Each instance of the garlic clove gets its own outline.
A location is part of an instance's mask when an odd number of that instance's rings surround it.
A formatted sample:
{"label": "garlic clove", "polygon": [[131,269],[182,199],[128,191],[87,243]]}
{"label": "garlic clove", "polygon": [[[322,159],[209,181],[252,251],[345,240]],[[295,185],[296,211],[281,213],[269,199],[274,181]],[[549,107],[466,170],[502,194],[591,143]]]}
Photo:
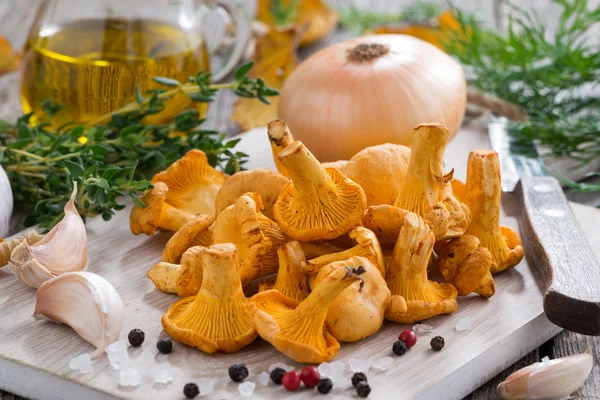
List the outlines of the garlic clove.
{"label": "garlic clove", "polygon": [[591,372],[593,365],[593,356],[588,352],[536,363],[521,369],[513,373],[503,382],[498,385],[498,393],[501,398],[514,400],[521,399],[551,399],[566,398],[582,386]]}
{"label": "garlic clove", "polygon": [[47,318],[52,321],[68,325],[85,340],[94,345],[97,349],[92,355],[92,359],[103,353],[107,346],[118,339],[123,326],[124,312],[123,303],[118,293],[110,283],[99,275],[88,272],[68,272],[44,282],[36,292],[37,301],[33,317],[37,319]]}
{"label": "garlic clove", "polygon": [[0,239],[0,268],[6,266],[10,260],[11,254],[16,247],[21,243],[25,241],[31,245],[40,241],[44,237],[36,231],[32,229],[25,232],[19,236],[13,239],[4,240]]}
{"label": "garlic clove", "polygon": [[10,264],[16,276],[28,285],[37,288],[45,281],[63,273],[68,272],[86,270],[88,262],[87,238],[84,224],[76,209],[74,201],[77,193],[77,186],[75,182],[71,198],[64,208],[64,217],[53,229],[40,240],[32,244],[25,240],[15,247],[11,254]]}

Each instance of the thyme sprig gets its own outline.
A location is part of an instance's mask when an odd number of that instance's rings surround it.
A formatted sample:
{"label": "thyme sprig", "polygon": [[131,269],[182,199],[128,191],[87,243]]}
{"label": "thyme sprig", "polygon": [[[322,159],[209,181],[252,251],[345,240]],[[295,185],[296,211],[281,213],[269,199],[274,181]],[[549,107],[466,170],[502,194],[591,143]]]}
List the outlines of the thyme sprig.
{"label": "thyme sprig", "polygon": [[155,81],[172,89],[153,89],[143,94],[137,89],[136,101],[109,115],[100,118],[87,126],[69,124],[61,127],[54,126],[51,118],[62,110],[63,106],[47,100],[43,106],[48,121],[32,125],[32,114],[22,115],[14,124],[0,120],[0,163],[9,176],[15,200],[32,206],[31,213],[25,221],[26,225],[38,224],[47,230],[63,218],[63,208],[69,198],[75,181],[79,185],[75,204],[83,218],[99,215],[106,220],[125,207],[119,200],[129,195],[138,206],[145,206],[135,195],[153,186],[149,180],[154,173],[164,169],[191,149],[200,149],[206,153],[210,164],[230,174],[243,168],[247,155],[234,149],[239,140],[225,140],[225,134],[199,128],[204,121],[197,109],[183,110],[170,124],[152,125],[144,123],[145,116],[160,113],[165,107],[165,102],[178,93],[186,93],[194,102],[211,103],[219,90],[232,90],[239,96],[257,99],[268,104],[268,97],[278,95],[277,91],[267,86],[261,78],[253,79],[248,76],[252,62],[238,69],[232,82],[221,84],[212,84],[210,73],[201,72],[184,83],[169,78],[157,77]]}

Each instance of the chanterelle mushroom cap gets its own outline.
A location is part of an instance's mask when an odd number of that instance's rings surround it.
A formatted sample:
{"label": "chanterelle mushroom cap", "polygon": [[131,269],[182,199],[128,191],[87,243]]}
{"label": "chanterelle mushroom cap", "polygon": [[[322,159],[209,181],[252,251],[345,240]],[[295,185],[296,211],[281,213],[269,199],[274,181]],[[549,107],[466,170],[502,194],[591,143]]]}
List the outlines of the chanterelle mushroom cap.
{"label": "chanterelle mushroom cap", "polygon": [[327,265],[337,261],[344,261],[356,256],[364,257],[373,263],[377,268],[382,276],[385,275],[385,263],[381,247],[377,238],[373,232],[368,229],[358,225],[349,232],[349,237],[356,242],[356,246],[340,252],[327,254],[310,260],[301,267],[304,272],[311,273]]}
{"label": "chanterelle mushroom cap", "polygon": [[490,252],[495,262],[491,270],[493,274],[515,266],[522,260],[524,253],[518,234],[510,228],[500,226],[500,215],[501,187],[500,166],[498,154],[491,150],[479,150],[470,152],[468,161],[466,187],[466,203],[471,208],[472,220],[466,233],[477,237],[480,241],[479,246],[487,248]]}
{"label": "chanterelle mushroom cap", "polygon": [[265,216],[261,213],[262,203],[259,195],[255,193],[247,193],[237,199],[235,204],[226,208],[218,217],[213,226],[213,243],[233,243],[237,246],[241,262],[240,273],[243,286],[250,284],[253,280],[266,275],[277,272],[278,266],[277,249],[289,240],[284,234],[276,223]]}
{"label": "chanterelle mushroom cap", "polygon": [[134,205],[130,215],[130,228],[133,234],[138,235],[143,233],[149,236],[153,235],[157,229],[164,230],[176,231],[194,217],[194,215],[174,207],[166,202],[167,195],[169,190],[166,184],[162,182],[157,182],[152,189],[145,192],[140,198],[147,206],[143,208]]}
{"label": "chanterelle mushroom cap", "polygon": [[154,175],[151,183],[164,182],[169,188],[165,201],[170,205],[182,211],[192,215],[204,214],[215,215],[215,200],[217,193],[224,182],[226,178],[225,174],[216,170],[209,164],[205,153],[199,150],[194,149],[189,151],[180,159],[163,171]]}
{"label": "chanterelle mushroom cap", "polygon": [[295,240],[308,241],[333,239],[347,232],[359,223],[366,206],[366,201],[364,192],[360,186],[346,177],[343,173],[335,169],[324,169],[320,164],[301,142],[295,141],[279,153],[279,159],[287,169],[292,181],[282,191],[274,207],[275,218],[285,233]]}
{"label": "chanterelle mushroom cap", "polygon": [[326,162],[321,163],[322,167],[325,168],[333,168],[338,169],[338,170],[343,172],[343,168],[347,165],[348,161],[346,160],[336,160],[338,161]]}
{"label": "chanterelle mushroom cap", "polygon": [[196,295],[201,287],[203,279],[203,266],[202,261],[205,247],[201,246],[196,246],[190,248],[185,251],[181,258],[181,270],[177,278],[175,287],[178,295],[183,298]]}
{"label": "chanterelle mushroom cap", "polygon": [[434,247],[435,251],[438,256],[438,261],[439,269],[444,279],[453,285],[457,290],[459,296],[465,296],[472,292],[474,292],[486,298],[493,296],[495,292],[495,284],[492,276],[490,270],[494,263],[491,253],[484,247],[479,247],[480,241],[474,236],[466,234],[458,238],[455,238],[448,241],[437,242]]}
{"label": "chanterelle mushroom cap", "polygon": [[405,146],[387,143],[384,144],[365,148],[351,158],[342,170],[349,178],[360,185],[365,192],[368,206],[383,204],[393,204],[397,197],[404,182],[410,158],[410,149]]}
{"label": "chanterelle mushroom cap", "polygon": [[355,270],[349,267],[336,270],[326,277],[310,294],[305,300],[300,303],[287,297],[276,290],[270,290],[258,293],[251,299],[253,319],[256,328],[260,336],[271,344],[279,351],[294,360],[301,363],[319,363],[331,360],[338,353],[340,346],[339,342],[334,338],[326,327],[325,322],[329,306],[338,295],[351,284],[362,279],[358,276],[366,270],[362,269]]}
{"label": "chanterelle mushroom cap", "polygon": [[299,302],[305,299],[309,295],[309,290],[306,275],[300,269],[300,265],[306,261],[304,254],[300,245],[297,241],[291,241],[280,247],[277,251],[279,263],[279,269],[276,277],[270,278],[262,282],[259,286],[259,292],[273,289],[278,291],[290,298]]}
{"label": "chanterelle mushroom cap", "polygon": [[378,205],[368,207],[363,216],[361,221],[362,225],[375,233],[381,245],[393,245],[396,243],[400,230],[401,226],[408,211],[389,205]]}
{"label": "chanterelle mushroom cap", "polygon": [[357,282],[348,287],[333,300],[328,309],[326,320],[327,327],[333,336],[340,342],[354,342],[365,338],[377,332],[381,327],[391,294],[384,279],[379,270],[369,259],[362,257],[353,257],[343,261],[338,261],[325,266],[320,269],[313,283],[315,288],[333,271],[347,267],[357,269],[361,267],[366,270],[361,276],[364,282]]}
{"label": "chanterelle mushroom cap", "polygon": [[155,264],[153,268],[148,271],[147,276],[159,290],[168,293],[176,293],[176,282],[181,272],[182,266],[179,264],[168,263],[163,261]]}
{"label": "chanterelle mushroom cap", "polygon": [[169,263],[179,263],[184,252],[191,247],[196,246],[209,246],[212,241],[212,231],[210,227],[214,221],[213,217],[209,215],[198,215],[189,221],[176,232],[168,241],[163,252],[162,260]]}
{"label": "chanterelle mushroom cap", "polygon": [[443,240],[460,236],[465,233],[471,219],[468,207],[457,200],[452,194],[452,189],[449,183],[452,179],[453,171],[445,175],[443,171],[443,155],[448,140],[449,132],[442,124],[421,124],[414,128],[412,142],[410,160],[404,183],[396,200],[394,206],[417,214],[432,223],[436,240]]}
{"label": "chanterelle mushroom cap", "polygon": [[281,191],[286,184],[289,183],[289,179],[277,172],[262,168],[250,169],[252,170],[238,172],[228,178],[222,186],[217,194],[215,202],[216,214],[217,216],[227,207],[234,204],[237,199],[242,195],[249,192],[253,192],[259,194],[264,206],[264,213],[268,218],[273,219],[273,207]]}
{"label": "chanterelle mushroom cap", "polygon": [[457,308],[457,291],[451,284],[443,283],[442,284],[428,280],[427,269],[435,241],[435,237],[429,223],[416,214],[410,212],[404,219],[393,255],[391,264],[387,272],[386,281],[392,294],[391,300],[385,315],[386,319],[402,323],[412,323],[436,316],[440,314],[447,314],[455,312]]}
{"label": "chanterelle mushroom cap", "polygon": [[294,141],[293,137],[287,125],[281,120],[273,120],[268,125],[268,134],[274,161],[277,169],[279,173],[286,177],[290,177],[286,168],[281,162],[278,157],[280,152]]}
{"label": "chanterelle mushroom cap", "polygon": [[207,248],[198,247],[202,255],[203,275],[203,281],[200,290],[196,296],[188,297],[180,300],[173,304],[163,316],[161,321],[164,329],[173,339],[210,354],[218,351],[228,353],[237,351],[252,342],[258,336],[253,326],[249,300],[244,296],[239,276],[237,254],[235,244],[227,243],[213,245]]}

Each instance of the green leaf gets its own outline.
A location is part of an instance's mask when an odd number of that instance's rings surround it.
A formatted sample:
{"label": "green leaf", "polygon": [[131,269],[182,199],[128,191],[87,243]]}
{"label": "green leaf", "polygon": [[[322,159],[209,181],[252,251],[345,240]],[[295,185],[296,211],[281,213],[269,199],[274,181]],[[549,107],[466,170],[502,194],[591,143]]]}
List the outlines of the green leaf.
{"label": "green leaf", "polygon": [[101,178],[97,181],[97,185],[103,189],[107,191],[109,191],[110,190],[110,186],[107,180],[103,178]]}
{"label": "green leaf", "polygon": [[17,127],[17,135],[19,139],[28,139],[33,137],[33,135],[30,127],[26,123],[20,122]]}
{"label": "green leaf", "polygon": [[77,180],[81,177],[82,177],[85,171],[81,165],[71,161],[67,160],[64,161],[65,166],[68,170],[71,177],[71,180]]}
{"label": "green leaf", "polygon": [[92,151],[93,154],[101,156],[104,156],[110,152],[110,147],[109,147],[105,145],[96,144],[96,145],[87,146],[86,148]]}
{"label": "green leaf", "polygon": [[136,84],[135,88],[135,92],[136,102],[141,105],[144,101],[144,98],[141,92],[141,90],[139,84]]}
{"label": "green leaf", "polygon": [[135,196],[131,194],[130,195],[131,199],[132,198],[134,205],[140,208],[145,208],[147,207],[146,203],[145,203],[141,200]]}
{"label": "green leaf", "polygon": [[254,61],[250,61],[236,70],[235,75],[235,80],[240,81],[243,77],[247,75],[247,73],[251,70],[254,65]]}
{"label": "green leaf", "polygon": [[13,125],[4,120],[0,120],[0,133],[9,131],[13,129],[14,128]]}
{"label": "green leaf", "polygon": [[182,84],[180,82],[174,79],[169,78],[165,77],[160,77],[156,76],[158,77],[153,77],[153,80],[158,83],[166,86],[175,87],[179,86]]}

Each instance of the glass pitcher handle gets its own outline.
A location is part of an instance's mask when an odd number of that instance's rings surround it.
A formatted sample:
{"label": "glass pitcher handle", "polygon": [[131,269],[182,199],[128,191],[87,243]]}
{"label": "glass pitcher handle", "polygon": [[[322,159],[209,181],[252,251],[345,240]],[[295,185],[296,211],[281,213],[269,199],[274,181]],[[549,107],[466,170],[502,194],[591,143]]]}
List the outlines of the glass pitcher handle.
{"label": "glass pitcher handle", "polygon": [[245,50],[249,40],[251,31],[251,22],[245,7],[236,0],[217,0],[216,4],[225,11],[234,22],[236,27],[235,32],[235,41],[229,57],[222,68],[216,72],[212,74],[212,79],[215,83],[221,80],[231,72],[239,62]]}

